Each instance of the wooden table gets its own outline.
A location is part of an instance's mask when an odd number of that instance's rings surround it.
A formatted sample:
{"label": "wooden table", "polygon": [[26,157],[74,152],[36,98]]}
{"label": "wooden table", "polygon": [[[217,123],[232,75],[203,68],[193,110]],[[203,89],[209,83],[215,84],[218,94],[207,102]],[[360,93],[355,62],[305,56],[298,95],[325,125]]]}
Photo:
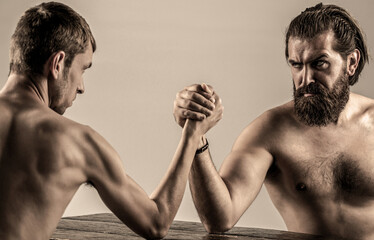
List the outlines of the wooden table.
{"label": "wooden table", "polygon": [[[71,217],[61,219],[55,232],[52,239],[67,239],[71,240],[98,239],[122,240],[125,239],[143,239],[128,228],[114,215],[110,213],[106,213],[100,214]],[[273,239],[282,240],[326,240],[326,238],[319,236],[276,230],[253,228],[236,227],[229,231],[223,234],[208,234],[203,227],[201,223],[180,221],[174,221],[170,229],[168,235],[163,239],[172,240],[176,240],[180,239],[189,240],[196,240],[200,239],[205,240],[269,240]]]}

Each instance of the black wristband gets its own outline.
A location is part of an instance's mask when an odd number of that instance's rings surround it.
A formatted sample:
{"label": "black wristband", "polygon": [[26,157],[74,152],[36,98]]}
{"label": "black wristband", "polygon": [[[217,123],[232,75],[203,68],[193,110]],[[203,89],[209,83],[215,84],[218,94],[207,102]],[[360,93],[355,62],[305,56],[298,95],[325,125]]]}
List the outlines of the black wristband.
{"label": "black wristband", "polygon": [[197,148],[195,155],[203,153],[204,151],[208,149],[209,145],[207,138],[206,140],[206,144],[202,147],[198,149]]}

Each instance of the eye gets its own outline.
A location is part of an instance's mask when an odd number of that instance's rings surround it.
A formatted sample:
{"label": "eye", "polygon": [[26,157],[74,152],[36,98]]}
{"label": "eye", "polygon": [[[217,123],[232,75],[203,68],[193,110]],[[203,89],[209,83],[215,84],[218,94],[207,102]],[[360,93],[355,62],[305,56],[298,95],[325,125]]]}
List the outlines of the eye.
{"label": "eye", "polygon": [[302,69],[302,64],[297,62],[292,62],[291,64],[292,68],[297,69]]}
{"label": "eye", "polygon": [[319,61],[315,61],[313,64],[313,65],[315,68],[323,70],[328,68],[329,67],[329,63],[327,61],[323,60],[317,60]]}

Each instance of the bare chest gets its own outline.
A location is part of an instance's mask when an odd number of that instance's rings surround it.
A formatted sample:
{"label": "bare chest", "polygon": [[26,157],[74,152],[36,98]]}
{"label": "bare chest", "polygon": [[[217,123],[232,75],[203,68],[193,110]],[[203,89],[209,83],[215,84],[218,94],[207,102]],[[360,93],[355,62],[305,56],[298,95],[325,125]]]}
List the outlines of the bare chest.
{"label": "bare chest", "polygon": [[344,143],[340,142],[326,141],[325,143],[322,138],[321,141],[312,143],[307,141],[301,142],[294,142],[293,147],[287,149],[275,156],[275,163],[267,178],[276,185],[276,180],[283,184],[287,191],[293,193],[310,197],[340,201],[355,205],[357,201],[361,204],[363,199],[371,200],[374,199],[374,149],[370,139],[364,139],[367,141],[360,141],[353,139]]}

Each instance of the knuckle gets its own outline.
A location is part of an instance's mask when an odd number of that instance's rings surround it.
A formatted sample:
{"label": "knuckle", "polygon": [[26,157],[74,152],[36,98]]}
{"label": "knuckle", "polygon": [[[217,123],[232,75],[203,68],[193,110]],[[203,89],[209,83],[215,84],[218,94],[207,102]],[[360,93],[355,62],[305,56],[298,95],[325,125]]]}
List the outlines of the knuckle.
{"label": "knuckle", "polygon": [[194,112],[190,112],[188,117],[191,119],[193,119],[193,120],[197,118],[197,114]]}
{"label": "knuckle", "polygon": [[208,111],[207,112],[205,108],[200,106],[198,111],[202,113],[207,113]]}
{"label": "knuckle", "polygon": [[210,116],[214,113],[212,111],[206,110],[203,112],[208,116]]}
{"label": "knuckle", "polygon": [[186,93],[186,97],[190,99],[194,98],[193,97],[194,92],[188,91]]}
{"label": "knuckle", "polygon": [[199,97],[197,93],[193,92],[191,94],[191,99],[195,101],[198,101],[199,99]]}
{"label": "knuckle", "polygon": [[184,98],[181,102],[181,105],[184,107],[188,107],[190,103],[190,101],[185,99]]}
{"label": "knuckle", "polygon": [[215,104],[211,103],[213,102],[207,101],[207,104],[212,111],[215,107]]}
{"label": "knuckle", "polygon": [[192,87],[195,91],[196,90],[200,87],[200,84],[193,84]]}
{"label": "knuckle", "polygon": [[186,101],[186,104],[185,104],[189,109],[192,105],[192,102],[190,101]]}
{"label": "knuckle", "polygon": [[189,115],[189,111],[188,110],[184,110],[183,112],[182,110],[182,116],[188,117],[187,116]]}
{"label": "knuckle", "polygon": [[198,89],[196,88],[200,85],[196,84],[191,84],[193,85],[190,85],[184,88],[184,89],[188,90],[193,89],[191,90],[196,89]]}

